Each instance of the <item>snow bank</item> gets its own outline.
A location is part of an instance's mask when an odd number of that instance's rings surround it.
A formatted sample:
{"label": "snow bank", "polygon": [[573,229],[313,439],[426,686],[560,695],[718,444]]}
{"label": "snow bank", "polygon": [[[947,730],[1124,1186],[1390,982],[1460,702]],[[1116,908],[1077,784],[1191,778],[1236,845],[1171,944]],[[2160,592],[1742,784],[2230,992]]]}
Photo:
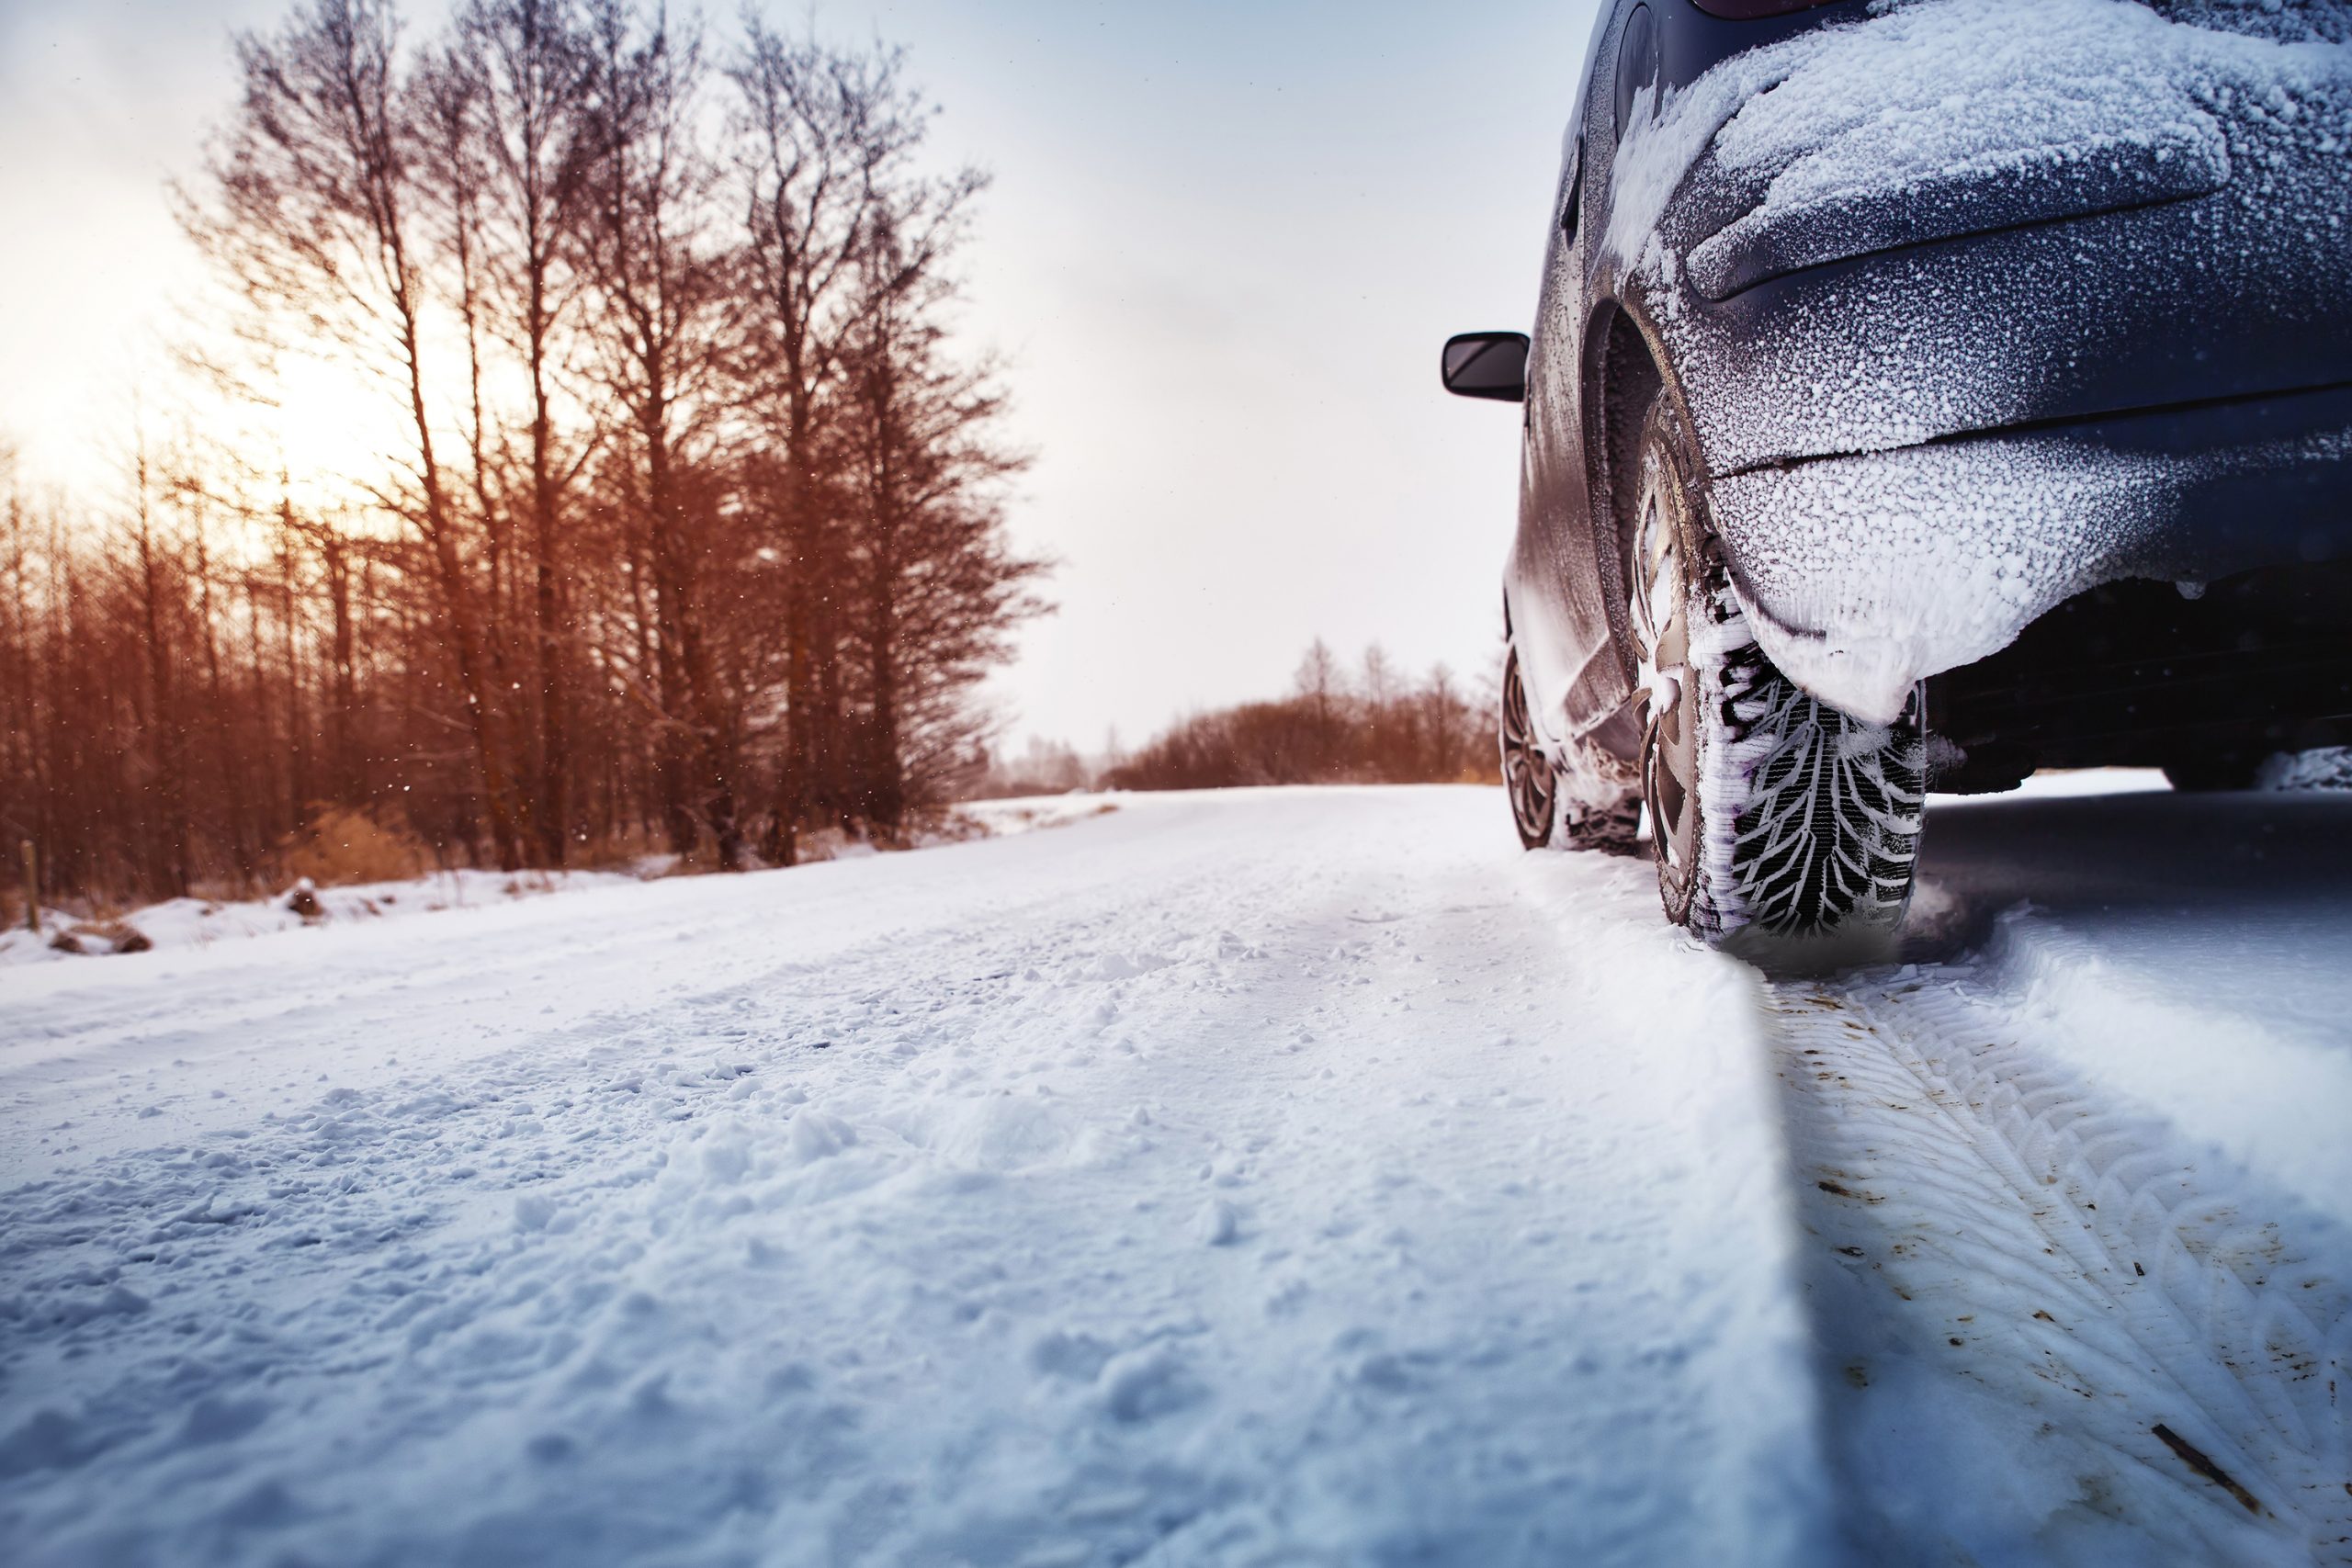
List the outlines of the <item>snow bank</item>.
{"label": "snow bank", "polygon": [[[123,933],[135,931],[146,945],[136,951],[201,946],[228,939],[464,908],[476,908],[549,893],[635,885],[639,877],[617,872],[503,873],[458,868],[423,878],[318,888],[306,879],[281,894],[259,900],[228,901],[182,897],[142,908],[113,920],[87,921],[56,909],[45,910],[40,938],[20,928],[0,934],[0,967],[123,951]],[[74,949],[54,945],[60,932],[76,936]]]}
{"label": "snow bank", "polygon": [[1058,795],[1009,797],[960,803],[955,809],[956,814],[977,824],[994,836],[1001,836],[1061,826],[1116,811],[1127,797],[1124,792],[1073,791]]}
{"label": "snow bank", "polygon": [[2336,912],[2315,932],[2307,910],[2290,908],[2226,933],[2184,920],[2154,919],[2121,931],[2104,924],[2096,937],[2026,907],[2002,916],[1985,976],[2013,998],[2015,1026],[2046,1053],[2159,1113],[2244,1169],[2352,1226],[2352,1141],[2343,1136],[2346,1109],[2352,1107],[2352,985],[2340,964],[2313,962],[2314,937],[2335,953],[2352,953],[2352,920]]}
{"label": "snow bank", "polygon": [[1659,919],[1653,868],[1591,855],[1534,858],[1521,866],[1556,932],[1563,957],[1583,978],[1574,1016],[1584,1032],[1631,1050],[1635,1073],[1611,1094],[1629,1151],[1650,1142],[1681,1151],[1668,1168],[1669,1214],[1654,1236],[1663,1257],[1717,1258],[1720,1274],[1685,1276],[1690,1302],[1716,1325],[1686,1351],[1694,1374],[1714,1387],[1719,1415],[1742,1440],[1715,1453],[1712,1472],[1694,1490],[1692,1508],[1755,1521],[1730,1555],[1739,1561],[1827,1562],[1836,1537],[1812,1367],[1812,1325],[1794,1285],[1802,1277],[1801,1237],[1787,1180],[1790,1160],[1761,1016],[1762,993],[1755,972],[1720,953],[1702,949]]}
{"label": "snow bank", "polygon": [[[141,908],[117,919],[92,921],[54,908],[43,911],[40,938],[19,927],[0,932],[0,967],[131,951],[201,946],[223,940],[454,909],[476,908],[546,894],[637,885],[670,872],[674,856],[647,855],[631,871],[496,872],[459,868],[422,878],[317,888],[308,878],[267,899],[232,901],[182,897]],[[1058,826],[1118,809],[1118,796],[1097,792],[968,803],[954,813],[983,834],[1004,835]],[[834,833],[814,836],[803,848],[804,864],[877,853],[872,845]],[[959,830],[923,840],[919,848],[962,841]],[[61,933],[72,936],[71,945],[58,945]]]}

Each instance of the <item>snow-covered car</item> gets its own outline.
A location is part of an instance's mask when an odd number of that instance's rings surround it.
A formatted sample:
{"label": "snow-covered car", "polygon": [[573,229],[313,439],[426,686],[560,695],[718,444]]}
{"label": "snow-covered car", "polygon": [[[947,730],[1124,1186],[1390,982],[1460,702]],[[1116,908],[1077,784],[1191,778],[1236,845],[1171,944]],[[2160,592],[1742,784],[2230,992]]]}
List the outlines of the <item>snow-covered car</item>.
{"label": "snow-covered car", "polygon": [[2187,787],[2243,784],[2270,752],[2352,740],[2352,3],[2337,0],[1611,0],[1600,15],[1555,193],[1534,332],[1459,335],[1442,357],[1450,391],[1525,403],[1521,518],[1505,580],[1504,770],[1520,835],[1528,845],[1628,846],[1645,807],[1667,914],[1702,935],[1896,923],[1908,898],[1928,790],[2007,789],[2038,767],[2153,763]]}

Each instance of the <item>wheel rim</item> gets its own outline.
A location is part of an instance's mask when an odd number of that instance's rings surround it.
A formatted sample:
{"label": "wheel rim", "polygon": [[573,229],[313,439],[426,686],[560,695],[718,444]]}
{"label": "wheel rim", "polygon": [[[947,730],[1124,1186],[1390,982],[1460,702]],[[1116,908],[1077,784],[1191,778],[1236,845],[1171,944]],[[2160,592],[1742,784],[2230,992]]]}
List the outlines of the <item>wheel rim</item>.
{"label": "wheel rim", "polygon": [[1642,785],[1662,888],[1669,908],[1678,918],[1692,889],[1698,835],[1698,732],[1695,676],[1690,662],[1688,579],[1683,556],[1683,520],[1670,465],[1655,457],[1645,466],[1629,589],[1634,625],[1640,649],[1639,668],[1644,731]]}
{"label": "wheel rim", "polygon": [[1524,690],[1514,653],[1506,666],[1500,728],[1501,765],[1513,815],[1522,841],[1533,845],[1549,840],[1552,824],[1555,780],[1551,764],[1534,739]]}

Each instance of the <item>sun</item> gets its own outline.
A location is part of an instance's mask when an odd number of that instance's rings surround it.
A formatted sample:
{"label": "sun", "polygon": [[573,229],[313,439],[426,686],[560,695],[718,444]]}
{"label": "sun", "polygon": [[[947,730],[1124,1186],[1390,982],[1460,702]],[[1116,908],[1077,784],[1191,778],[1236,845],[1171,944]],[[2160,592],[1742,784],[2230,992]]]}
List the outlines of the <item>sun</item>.
{"label": "sun", "polygon": [[345,506],[399,482],[399,474],[413,466],[413,441],[388,389],[347,361],[307,354],[282,360],[269,390],[275,404],[254,409],[254,432],[274,451],[290,499],[297,507],[317,510]]}

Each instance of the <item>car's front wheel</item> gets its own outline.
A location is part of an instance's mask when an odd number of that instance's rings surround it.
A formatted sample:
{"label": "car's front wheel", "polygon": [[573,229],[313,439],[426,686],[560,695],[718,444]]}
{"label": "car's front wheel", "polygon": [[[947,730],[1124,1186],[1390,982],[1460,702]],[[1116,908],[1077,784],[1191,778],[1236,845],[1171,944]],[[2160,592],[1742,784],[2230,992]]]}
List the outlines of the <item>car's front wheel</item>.
{"label": "car's front wheel", "polygon": [[1917,693],[1894,725],[1869,725],[1815,701],[1776,670],[1751,636],[1706,518],[1694,451],[1669,402],[1662,397],[1643,429],[1628,585],[1643,711],[1642,797],[1649,818],[1662,900],[1668,918],[1713,942],[1752,928],[1780,936],[1896,927],[1910,896],[1925,807],[1926,750]]}

